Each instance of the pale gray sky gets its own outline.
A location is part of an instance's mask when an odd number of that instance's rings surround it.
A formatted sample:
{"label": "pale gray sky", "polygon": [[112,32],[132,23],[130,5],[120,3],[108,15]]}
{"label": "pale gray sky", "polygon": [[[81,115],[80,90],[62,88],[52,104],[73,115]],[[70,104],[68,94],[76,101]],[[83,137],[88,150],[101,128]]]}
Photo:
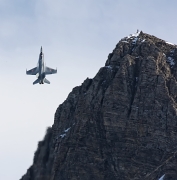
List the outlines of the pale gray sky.
{"label": "pale gray sky", "polygon": [[[177,5],[177,0],[150,0],[148,1],[142,0],[52,0],[0,0],[0,80],[1,84],[0,93],[0,140],[1,144],[0,149],[0,179],[5,180],[19,180],[32,163],[34,153],[37,147],[38,140],[42,140],[45,133],[46,127],[52,125],[54,120],[54,114],[57,108],[66,98],[69,92],[76,86],[80,85],[87,77],[93,78],[100,68],[104,65],[108,55],[114,48],[120,39],[134,32],[138,29],[173,43],[177,44],[177,26],[176,21],[177,13],[176,9]],[[26,76],[25,72],[26,68],[31,69],[37,64],[38,57],[41,44],[43,47],[46,64],[50,67],[58,69],[58,74],[46,77],[52,84],[37,85],[33,86],[32,82],[36,79],[35,76]]]}

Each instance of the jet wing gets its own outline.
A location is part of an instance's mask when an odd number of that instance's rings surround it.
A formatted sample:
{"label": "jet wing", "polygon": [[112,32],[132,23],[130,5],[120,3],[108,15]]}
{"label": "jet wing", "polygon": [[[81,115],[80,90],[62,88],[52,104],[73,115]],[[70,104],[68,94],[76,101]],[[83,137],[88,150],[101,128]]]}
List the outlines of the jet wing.
{"label": "jet wing", "polygon": [[32,69],[27,71],[26,72],[27,75],[36,75],[37,73],[37,67],[36,67]]}
{"label": "jet wing", "polygon": [[56,70],[48,67],[46,65],[45,69],[45,73],[46,75],[53,74],[57,73],[57,68]]}

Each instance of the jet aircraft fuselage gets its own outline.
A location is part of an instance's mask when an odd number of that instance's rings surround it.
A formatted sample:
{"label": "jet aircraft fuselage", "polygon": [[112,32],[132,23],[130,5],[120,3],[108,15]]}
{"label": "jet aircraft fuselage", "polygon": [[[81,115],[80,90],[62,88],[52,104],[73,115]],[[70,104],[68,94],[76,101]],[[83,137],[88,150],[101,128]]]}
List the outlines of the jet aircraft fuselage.
{"label": "jet aircraft fuselage", "polygon": [[39,56],[38,66],[39,70],[38,78],[40,79],[40,84],[43,84],[43,81],[45,77],[45,69],[44,60],[44,56],[42,52],[42,50]]}
{"label": "jet aircraft fuselage", "polygon": [[33,85],[39,83],[39,84],[43,84],[45,83],[50,84],[50,83],[46,78],[45,79],[46,75],[53,74],[57,73],[57,70],[50,68],[46,66],[45,67],[44,59],[44,55],[42,51],[42,46],[41,48],[41,52],[40,50],[39,58],[38,62],[37,67],[34,68],[28,71],[26,71],[26,74],[29,75],[36,75],[37,79],[37,80],[33,82]]}

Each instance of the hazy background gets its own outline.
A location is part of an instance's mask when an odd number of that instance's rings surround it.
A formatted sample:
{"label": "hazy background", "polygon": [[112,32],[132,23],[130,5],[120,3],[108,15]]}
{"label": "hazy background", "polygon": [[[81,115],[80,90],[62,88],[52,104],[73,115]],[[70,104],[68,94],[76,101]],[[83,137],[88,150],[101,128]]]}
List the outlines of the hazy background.
{"label": "hazy background", "polygon": [[[52,126],[54,119],[54,114],[57,108],[66,98],[69,92],[76,86],[80,85],[87,77],[93,78],[98,71],[100,67],[104,66],[108,55],[113,50],[120,39],[134,32],[138,29],[173,43],[177,44],[177,25],[176,21],[177,13],[176,9],[177,5],[177,0],[147,0],[149,1],[141,0],[0,0],[0,102],[0,180],[19,180],[32,163],[35,150],[36,150],[38,141],[43,139],[45,132],[47,126]],[[41,44],[43,48],[46,64],[50,67],[58,69],[58,74],[46,77],[52,84],[37,85],[33,86],[32,83],[37,78],[34,76],[28,76],[25,74],[26,68],[30,69],[36,66],[37,63]]]}

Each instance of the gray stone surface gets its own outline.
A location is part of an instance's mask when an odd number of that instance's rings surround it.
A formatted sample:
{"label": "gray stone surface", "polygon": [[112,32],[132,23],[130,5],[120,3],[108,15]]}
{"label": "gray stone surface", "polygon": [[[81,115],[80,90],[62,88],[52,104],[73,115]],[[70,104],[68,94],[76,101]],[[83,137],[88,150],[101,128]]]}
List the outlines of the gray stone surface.
{"label": "gray stone surface", "polygon": [[177,174],[177,103],[177,47],[169,44],[162,40],[153,36],[141,32],[139,35],[123,38],[116,46],[112,53],[110,53],[106,62],[105,67],[102,67],[93,79],[86,79],[81,86],[75,87],[64,102],[57,109],[55,115],[53,127],[48,129],[44,140],[40,142],[34,157],[34,162],[27,172],[20,180],[143,180],[157,180],[165,174],[164,180],[177,180]]}

